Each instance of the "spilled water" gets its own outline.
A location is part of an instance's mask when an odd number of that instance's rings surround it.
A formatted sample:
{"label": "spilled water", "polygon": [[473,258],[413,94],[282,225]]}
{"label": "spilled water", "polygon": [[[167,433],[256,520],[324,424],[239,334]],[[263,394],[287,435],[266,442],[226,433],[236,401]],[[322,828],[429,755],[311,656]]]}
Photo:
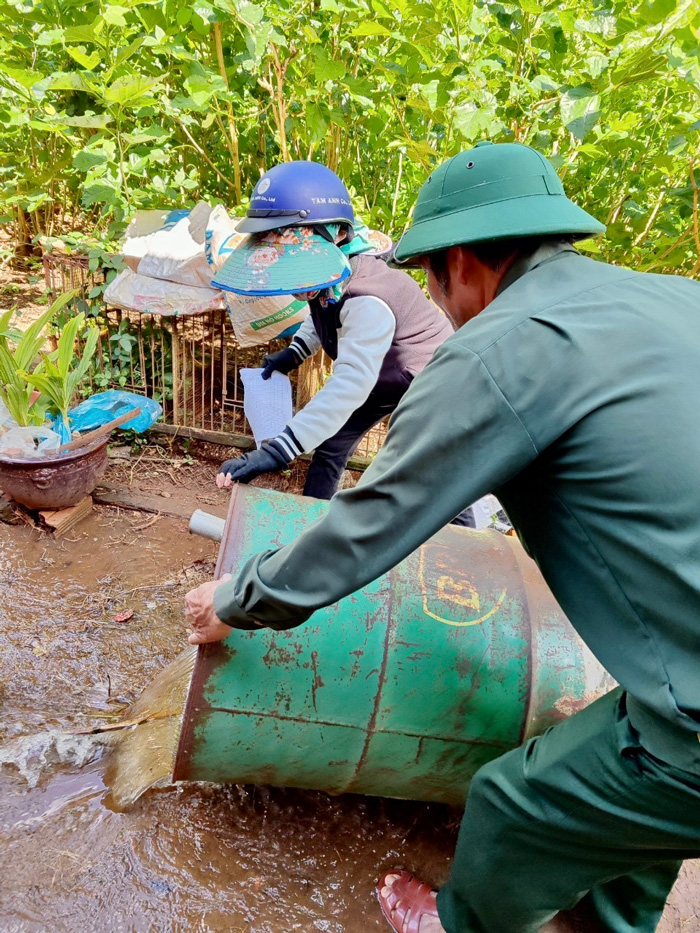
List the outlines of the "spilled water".
{"label": "spilled water", "polygon": [[167,786],[174,769],[182,719],[189,686],[197,655],[197,647],[190,646],[160,673],[153,683],[148,686],[129,710],[127,722],[134,724],[110,733],[110,747],[106,771],[106,780],[110,790],[108,803],[121,811],[131,806],[149,789]]}
{"label": "spilled water", "polygon": [[[181,601],[187,589],[211,573],[211,564],[198,573],[195,561],[213,561],[215,546],[187,535],[183,524],[167,518],[140,532],[141,517],[101,513],[81,525],[71,540],[54,542],[25,527],[0,528],[0,933],[286,933],[297,930],[345,933],[386,929],[372,893],[378,873],[397,863],[420,868],[428,879],[440,884],[446,876],[458,821],[446,808],[365,798],[237,786],[187,785],[148,792],[124,813],[110,800],[105,773],[112,736],[119,734],[120,799],[135,799],[146,782],[163,783],[172,763],[173,736],[194,653],[187,650],[168,674],[169,688],[136,699],[180,653],[187,640]],[[110,727],[127,718],[152,720],[127,731],[81,734],[94,726]],[[128,768],[132,759],[150,762],[147,772]],[[129,623],[112,622],[117,613],[135,610]]]}

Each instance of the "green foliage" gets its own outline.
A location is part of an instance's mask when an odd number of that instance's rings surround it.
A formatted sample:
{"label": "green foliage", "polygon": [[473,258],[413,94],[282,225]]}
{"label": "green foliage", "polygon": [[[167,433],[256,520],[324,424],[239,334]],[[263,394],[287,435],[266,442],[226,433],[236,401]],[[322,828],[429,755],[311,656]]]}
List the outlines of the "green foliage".
{"label": "green foliage", "polygon": [[[36,398],[35,388],[39,388],[31,380],[40,373],[44,365],[44,359],[35,362],[45,342],[47,326],[55,320],[59,312],[74,296],[76,292],[69,292],[59,297],[44,314],[36,320],[23,332],[11,327],[12,309],[0,316],[0,396],[14,419],[20,426],[41,425],[45,419],[47,399],[41,396]],[[32,375],[26,372],[33,366]]]}
{"label": "green foliage", "polygon": [[89,319],[96,319],[104,313],[103,295],[107,287],[125,266],[119,253],[119,245],[117,241],[106,238],[98,245],[93,237],[78,233],[70,233],[57,237],[46,237],[41,241],[44,252],[49,255],[56,249],[63,256],[79,256],[88,259],[88,271],[94,279],[92,287],[74,298],[55,322],[59,329],[73,314],[83,312]]}
{"label": "green foliage", "polygon": [[[49,354],[43,353],[43,364],[31,373],[20,370],[20,377],[26,379],[30,385],[39,390],[52,406],[62,417],[65,426],[69,430],[68,412],[89,369],[97,346],[98,330],[94,325],[88,327],[85,336],[85,315],[81,313],[71,318],[63,327],[55,351]],[[79,336],[82,338],[77,361],[75,357]]]}
{"label": "green foliage", "polygon": [[275,0],[89,0],[0,0],[0,213],[13,220],[17,242],[78,227],[106,238],[117,236],[133,209],[190,205],[202,197],[241,209],[261,170],[285,159],[314,158],[338,171],[352,191],[360,216],[398,236],[407,222],[419,187],[433,165],[481,138],[531,143],[553,158],[572,197],[610,226],[607,240],[590,247],[607,257],[638,267],[696,272],[700,266],[696,161],[700,152],[700,64],[698,37],[700,10],[695,0]]}

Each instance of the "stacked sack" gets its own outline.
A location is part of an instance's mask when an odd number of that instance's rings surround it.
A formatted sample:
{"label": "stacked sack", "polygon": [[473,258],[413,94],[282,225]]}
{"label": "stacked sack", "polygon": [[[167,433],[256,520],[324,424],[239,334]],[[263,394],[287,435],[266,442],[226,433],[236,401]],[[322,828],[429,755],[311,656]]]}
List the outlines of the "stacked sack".
{"label": "stacked sack", "polygon": [[238,343],[244,347],[267,343],[274,338],[293,332],[308,314],[308,305],[289,296],[253,298],[223,292],[211,286],[211,280],[231,252],[246,235],[235,232],[239,218],[230,218],[222,205],[213,207],[200,201],[191,211],[138,211],[126,231],[122,255],[126,266],[106,288],[104,298],[108,305],[128,310],[169,316],[194,314],[227,308]]}

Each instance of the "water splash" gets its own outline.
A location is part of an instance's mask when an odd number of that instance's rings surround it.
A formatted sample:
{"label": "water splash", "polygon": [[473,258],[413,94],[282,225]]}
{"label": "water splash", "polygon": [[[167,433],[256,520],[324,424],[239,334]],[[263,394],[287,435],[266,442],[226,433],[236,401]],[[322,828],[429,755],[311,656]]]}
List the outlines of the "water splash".
{"label": "water splash", "polygon": [[43,775],[58,765],[68,765],[81,768],[98,757],[107,741],[106,736],[92,735],[78,735],[56,730],[49,730],[41,733],[22,736],[12,740],[0,746],[0,767],[9,767],[18,770],[30,788],[36,787]]}
{"label": "water splash", "polygon": [[197,655],[197,648],[193,646],[186,649],[169,665],[163,670],[135,702],[129,711],[126,721],[133,724],[110,735],[110,753],[105,776],[105,782],[110,790],[106,803],[117,810],[128,809],[147,789],[166,786],[170,783],[179,740],[183,712]]}

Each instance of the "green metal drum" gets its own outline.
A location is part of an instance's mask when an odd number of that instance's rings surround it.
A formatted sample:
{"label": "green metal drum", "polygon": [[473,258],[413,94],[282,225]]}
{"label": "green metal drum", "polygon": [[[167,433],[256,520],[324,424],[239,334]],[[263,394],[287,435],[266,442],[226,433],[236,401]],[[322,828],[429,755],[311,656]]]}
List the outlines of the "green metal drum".
{"label": "green metal drum", "polygon": [[[516,538],[449,525],[389,573],[290,631],[233,632],[225,642],[201,647],[190,686],[173,777],[178,780],[272,784],[457,803],[463,802],[470,777],[483,764],[604,694],[613,684],[576,635]],[[247,558],[261,550],[287,544],[327,508],[327,503],[244,486],[235,486],[216,573],[236,573]]]}

